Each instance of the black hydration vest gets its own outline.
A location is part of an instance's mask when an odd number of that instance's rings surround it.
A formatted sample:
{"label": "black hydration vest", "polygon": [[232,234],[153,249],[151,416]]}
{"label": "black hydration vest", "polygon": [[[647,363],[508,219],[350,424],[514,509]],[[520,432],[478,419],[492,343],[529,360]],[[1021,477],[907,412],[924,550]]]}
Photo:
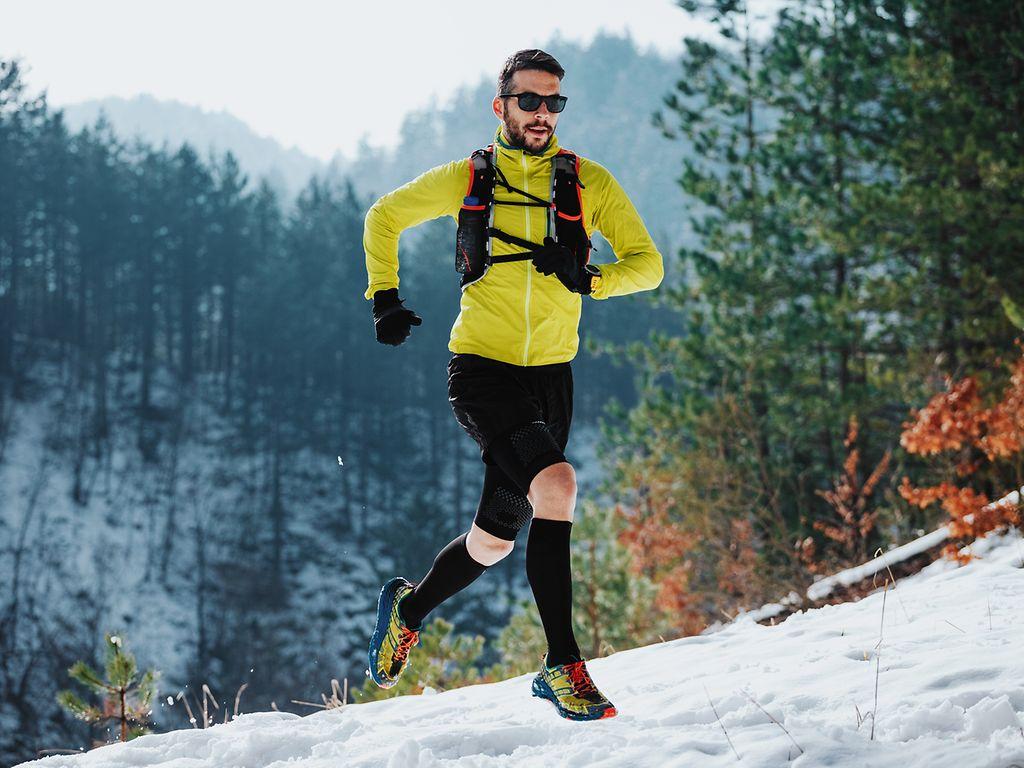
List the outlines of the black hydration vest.
{"label": "black hydration vest", "polygon": [[[511,186],[494,161],[494,144],[474,151],[468,161],[470,168],[469,191],[459,212],[456,242],[456,271],[462,275],[461,284],[462,289],[482,278],[491,264],[532,259],[532,253],[544,245],[508,234],[494,227],[494,205],[509,205],[548,208],[547,232],[556,242],[568,246],[582,265],[588,263],[592,246],[583,223],[581,184],[578,177],[579,157],[565,148],[551,158],[553,168],[550,199],[546,200]],[[527,249],[523,252],[497,256],[492,255],[491,243],[493,237]],[[528,199],[524,201],[495,200],[493,193],[497,184]]]}

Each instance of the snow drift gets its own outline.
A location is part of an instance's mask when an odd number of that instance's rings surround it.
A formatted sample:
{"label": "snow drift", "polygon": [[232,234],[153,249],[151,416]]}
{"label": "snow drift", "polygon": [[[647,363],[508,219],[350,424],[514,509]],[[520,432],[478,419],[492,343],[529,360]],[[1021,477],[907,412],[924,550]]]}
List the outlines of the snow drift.
{"label": "snow drift", "polygon": [[252,713],[224,725],[148,736],[73,756],[53,756],[23,766],[86,768],[157,766],[161,768],[378,768],[521,766],[792,766],[796,768],[827,766],[1007,768],[1024,760],[1024,546],[1017,532],[979,540],[972,549],[976,559],[962,568],[943,560],[900,582],[895,590],[879,590],[860,601],[795,614],[776,626],[761,626],[748,615],[716,632],[618,653],[589,663],[594,679],[620,709],[618,718],[577,724],[559,719],[549,703],[530,697],[530,676],[436,694],[403,697],[300,716],[275,712]]}

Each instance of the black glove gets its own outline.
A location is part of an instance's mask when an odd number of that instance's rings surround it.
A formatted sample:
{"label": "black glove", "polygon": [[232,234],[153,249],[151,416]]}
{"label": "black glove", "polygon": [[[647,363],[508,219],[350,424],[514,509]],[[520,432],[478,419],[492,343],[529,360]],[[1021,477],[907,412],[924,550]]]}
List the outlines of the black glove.
{"label": "black glove", "polygon": [[423,320],[411,310],[404,308],[402,301],[399,297],[397,288],[375,291],[373,298],[373,315],[377,340],[381,343],[398,346],[409,337],[411,325],[420,326]]}
{"label": "black glove", "polygon": [[592,277],[600,274],[596,267],[589,265],[580,265],[578,259],[567,246],[557,243],[550,237],[545,237],[543,246],[533,252],[532,261],[539,273],[546,275],[554,274],[569,291],[586,295],[591,293]]}

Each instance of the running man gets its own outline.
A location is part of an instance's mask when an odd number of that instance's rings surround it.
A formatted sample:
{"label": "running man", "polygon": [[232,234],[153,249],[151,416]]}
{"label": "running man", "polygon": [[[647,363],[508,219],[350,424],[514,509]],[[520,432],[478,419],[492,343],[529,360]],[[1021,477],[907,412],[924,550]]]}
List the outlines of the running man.
{"label": "running man", "polygon": [[[377,340],[394,346],[403,343],[422,320],[398,298],[398,242],[403,230],[446,214],[459,222],[455,260],[462,284],[460,312],[450,333],[449,398],[457,421],[479,445],[484,466],[481,499],[470,529],[440,550],[427,574],[415,584],[397,576],[382,587],[368,658],[370,675],[380,687],[393,687],[407,665],[425,618],[433,609],[471,583],[511,552],[518,532],[529,523],[525,568],[544,628],[548,651],[532,686],[532,694],[552,701],[561,716],[578,721],[615,716],[615,706],[595,687],[573,634],[570,537],[577,491],[574,469],[565,456],[572,415],[573,385],[570,363],[579,346],[578,330],[583,296],[598,300],[655,288],[663,280],[663,260],[637,211],[611,173],[597,163],[560,148],[554,129],[568,99],[559,92],[564,70],[551,55],[536,49],[519,51],[506,60],[491,107],[500,122],[489,148],[433,168],[376,201],[365,218],[364,246]],[[598,266],[589,263],[591,234],[599,230],[612,246],[618,261]]]}

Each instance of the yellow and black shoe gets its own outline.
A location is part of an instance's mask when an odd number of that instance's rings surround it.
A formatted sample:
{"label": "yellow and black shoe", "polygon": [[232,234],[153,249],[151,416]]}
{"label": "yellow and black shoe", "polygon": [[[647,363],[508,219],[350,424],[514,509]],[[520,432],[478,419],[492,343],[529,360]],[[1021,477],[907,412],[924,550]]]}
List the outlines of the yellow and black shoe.
{"label": "yellow and black shoe", "polygon": [[546,661],[532,682],[532,695],[552,701],[559,715],[570,720],[594,720],[614,717],[617,713],[615,707],[596,687],[586,667],[584,660],[548,667]]}
{"label": "yellow and black shoe", "polygon": [[370,641],[368,653],[368,667],[371,678],[380,688],[394,687],[408,663],[410,649],[419,642],[419,631],[410,629],[404,622],[398,609],[399,601],[413,590],[413,585],[402,577],[396,577],[384,584],[379,597],[375,630]]}

